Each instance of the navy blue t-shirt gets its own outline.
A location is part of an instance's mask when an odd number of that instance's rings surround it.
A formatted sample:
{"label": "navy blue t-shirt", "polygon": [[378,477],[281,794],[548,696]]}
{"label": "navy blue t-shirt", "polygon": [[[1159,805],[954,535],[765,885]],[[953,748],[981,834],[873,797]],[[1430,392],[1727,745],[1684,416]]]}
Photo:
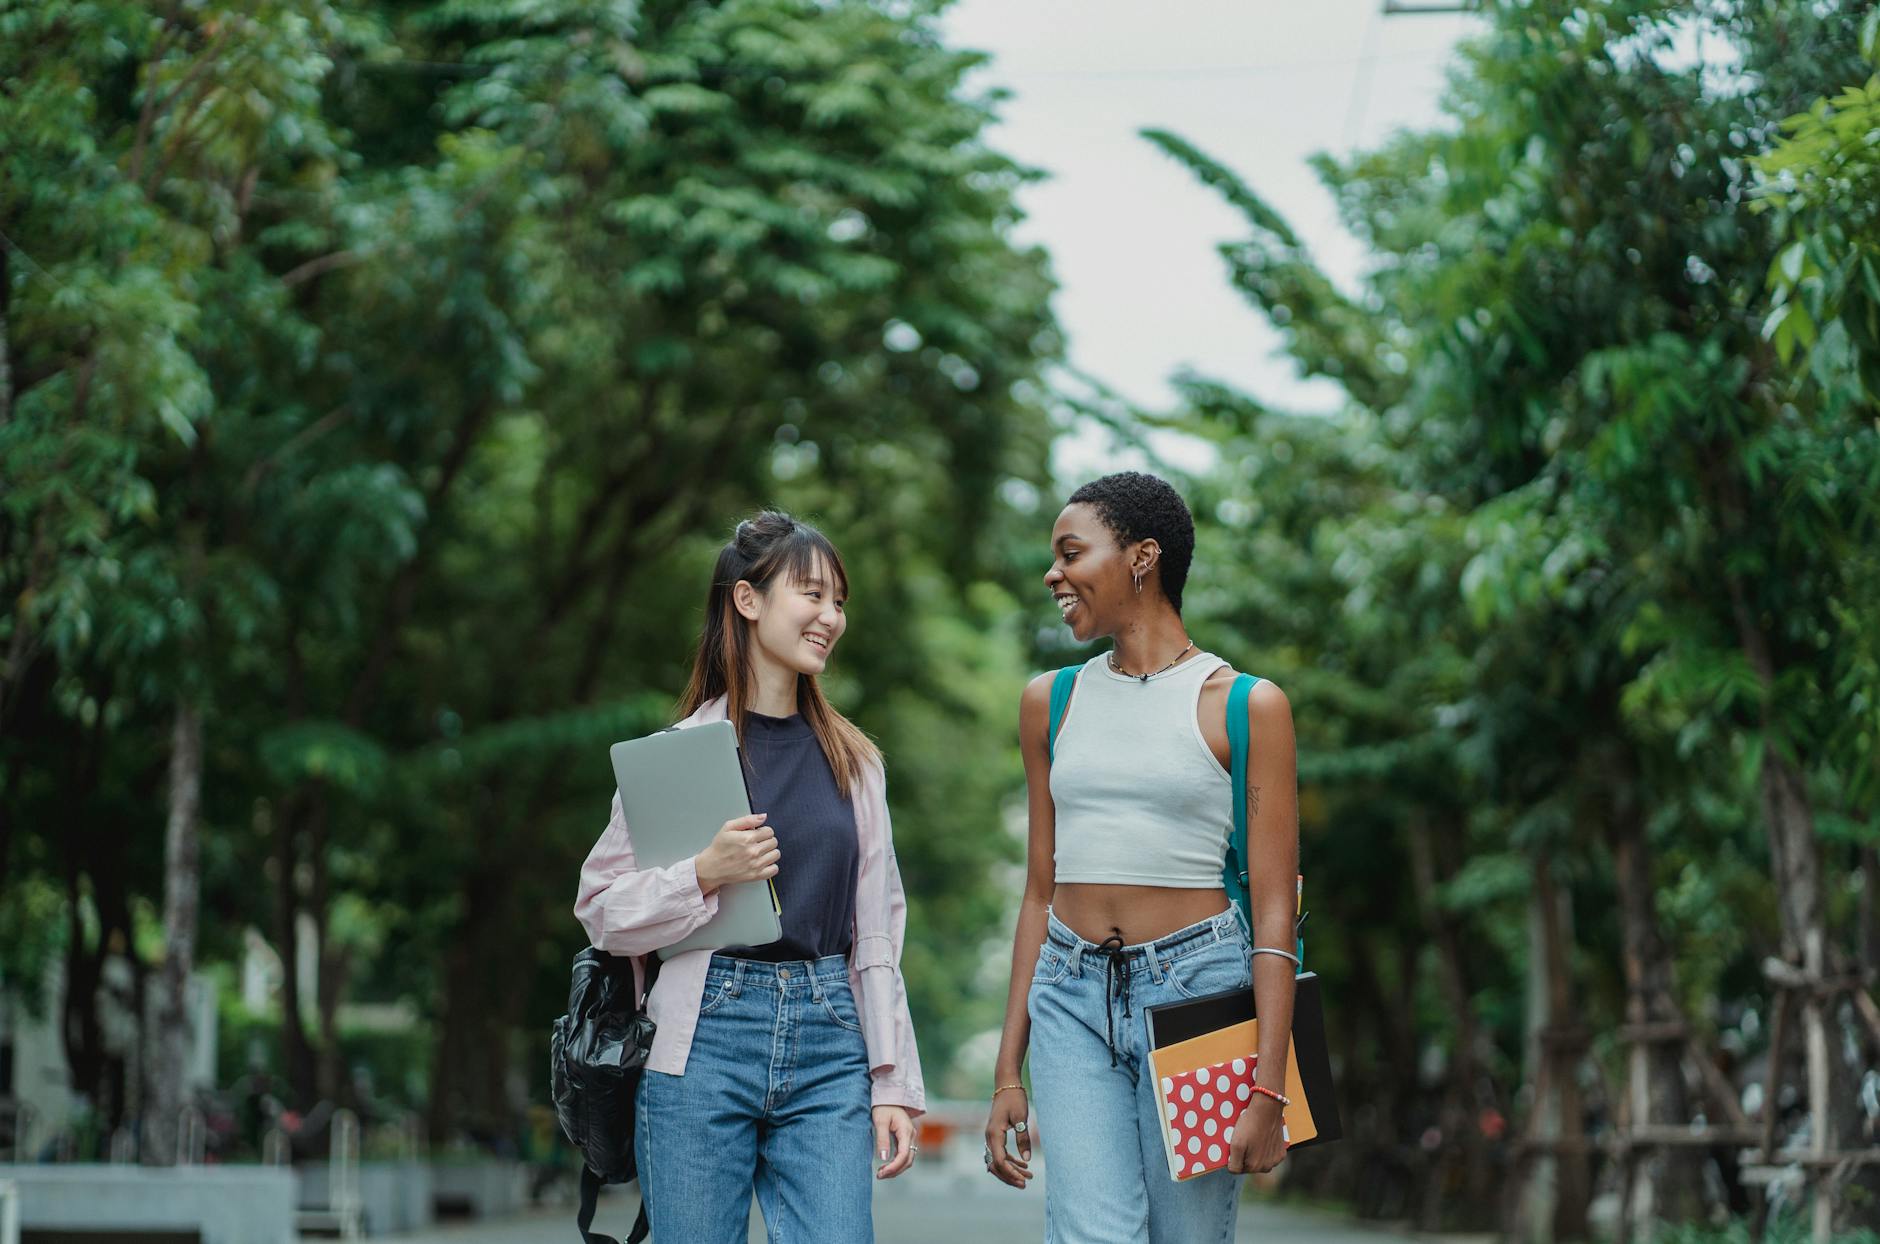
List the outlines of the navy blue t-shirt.
{"label": "navy blue t-shirt", "polygon": [[752,811],[767,813],[780,850],[779,871],[773,880],[782,910],[782,939],[764,946],[724,949],[717,953],[744,959],[778,962],[848,954],[852,945],[860,851],[852,803],[841,795],[832,769],[809,723],[799,713],[783,719],[747,712],[743,743]]}

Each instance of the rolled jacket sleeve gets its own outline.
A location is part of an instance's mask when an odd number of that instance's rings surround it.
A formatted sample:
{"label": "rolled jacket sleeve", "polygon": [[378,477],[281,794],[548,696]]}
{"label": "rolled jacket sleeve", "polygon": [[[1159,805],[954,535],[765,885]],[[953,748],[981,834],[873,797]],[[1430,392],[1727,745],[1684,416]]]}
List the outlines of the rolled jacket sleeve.
{"label": "rolled jacket sleeve", "polygon": [[707,923],[718,911],[718,896],[701,892],[693,859],[687,858],[665,868],[638,869],[618,793],[613,798],[609,823],[583,864],[574,912],[594,947],[618,955],[643,955],[674,944]]}
{"label": "rolled jacket sleeve", "polygon": [[872,831],[865,836],[859,873],[856,940],[851,955],[871,1076],[871,1105],[899,1105],[915,1116],[925,1111],[925,1094],[912,1020],[900,965],[905,936],[906,902],[893,847],[883,779],[878,771],[872,775],[864,802]]}

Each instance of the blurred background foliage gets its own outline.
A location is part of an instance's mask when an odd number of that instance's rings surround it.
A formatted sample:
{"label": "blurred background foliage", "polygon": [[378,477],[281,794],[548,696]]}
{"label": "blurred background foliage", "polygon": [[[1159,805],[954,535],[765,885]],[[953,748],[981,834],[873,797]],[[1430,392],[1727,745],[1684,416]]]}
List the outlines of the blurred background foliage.
{"label": "blurred background foliage", "polygon": [[[1571,1239],[1602,1188],[1650,1216],[1691,1220],[1748,1205],[1727,1150],[1614,1150],[1618,1127],[1757,1115],[1771,1066],[1781,1069],[1779,1140],[1821,1125],[1844,1147],[1874,1144],[1880,1046],[1847,993],[1797,1011],[1773,1059],[1770,955],[1816,978],[1880,971],[1880,99],[1874,6],[1723,0],[1495,3],[1452,74],[1447,124],[1318,167],[1371,260],[1358,288],[1339,288],[1259,194],[1259,170],[1228,170],[1172,133],[1145,134],[1243,215],[1223,276],[1278,327],[1302,372],[1336,381],[1349,399],[1334,416],[1289,415],[1198,374],[1181,377],[1178,410],[1118,413],[1067,397],[1047,256],[1012,241],[1025,170],[986,142],[998,99],[964,82],[980,58],[940,40],[937,1],[253,0],[0,2],[0,974],[29,995],[49,976],[75,1085],[113,1125],[140,1109],[138,1082],[107,1039],[99,998],[116,962],[141,1002],[177,948],[163,826],[178,819],[172,763],[199,739],[200,961],[221,972],[271,944],[289,1007],[225,1017],[224,1073],[262,1057],[299,1106],[373,1093],[424,1110],[434,1137],[509,1133],[531,1099],[579,933],[568,913],[578,863],[605,819],[607,742],[662,725],[683,682],[712,555],[738,516],[774,503],[818,521],[845,552],[856,592],[831,695],[883,745],[911,914],[906,972],[932,1085],[970,1099],[989,1070],[1020,851],[1015,700],[1030,673],[1075,659],[1039,585],[1058,497],[1053,441],[1102,435],[1180,481],[1200,525],[1188,620],[1200,643],[1282,684],[1296,706],[1311,964],[1328,979],[1351,1142],[1290,1163],[1293,1184],[1428,1226],[1512,1224]],[[1803,1033],[1824,1038],[1832,1116],[1811,1124]],[[421,1016],[399,1039],[355,1035],[346,1016],[377,1005]],[[1843,1222],[1876,1214],[1868,1174],[1838,1186]],[[1203,443],[1209,468],[1176,470],[1153,448]]]}

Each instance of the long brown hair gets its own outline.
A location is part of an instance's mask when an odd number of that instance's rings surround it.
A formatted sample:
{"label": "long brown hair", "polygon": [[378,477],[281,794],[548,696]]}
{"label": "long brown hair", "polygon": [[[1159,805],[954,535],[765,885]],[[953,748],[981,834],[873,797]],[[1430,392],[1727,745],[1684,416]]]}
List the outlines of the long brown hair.
{"label": "long brown hair", "polygon": [[[836,548],[819,530],[780,511],[767,510],[739,523],[731,540],[720,550],[714,570],[692,673],[677,710],[681,719],[720,695],[727,696],[727,714],[742,744],[753,683],[750,624],[736,609],[733,599],[734,584],[743,579],[762,592],[779,579],[789,584],[813,577],[820,557],[838,578],[840,595],[848,596],[847,574]],[[815,734],[844,797],[851,797],[866,764],[880,760],[878,748],[863,732],[829,705],[815,676],[798,673],[796,706]]]}

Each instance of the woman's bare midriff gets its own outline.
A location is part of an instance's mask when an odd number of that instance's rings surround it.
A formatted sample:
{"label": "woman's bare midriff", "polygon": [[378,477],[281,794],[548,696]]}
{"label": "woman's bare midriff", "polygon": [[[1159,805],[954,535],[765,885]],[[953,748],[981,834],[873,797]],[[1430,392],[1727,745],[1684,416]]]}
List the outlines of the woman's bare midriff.
{"label": "woman's bare midriff", "polygon": [[1098,944],[1118,934],[1126,946],[1152,941],[1225,911],[1229,904],[1224,890],[1084,883],[1061,883],[1056,885],[1051,906],[1056,917],[1085,940]]}

